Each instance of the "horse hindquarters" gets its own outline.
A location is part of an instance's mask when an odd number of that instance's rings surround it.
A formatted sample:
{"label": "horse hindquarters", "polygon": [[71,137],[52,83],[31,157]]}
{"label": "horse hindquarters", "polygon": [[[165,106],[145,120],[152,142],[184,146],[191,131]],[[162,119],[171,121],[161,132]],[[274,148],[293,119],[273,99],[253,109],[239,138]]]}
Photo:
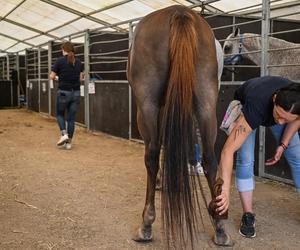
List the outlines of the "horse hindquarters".
{"label": "horse hindquarters", "polygon": [[[137,241],[151,240],[152,236],[151,226],[155,217],[154,198],[155,182],[153,176],[157,174],[159,154],[157,150],[161,141],[164,151],[162,181],[162,193],[161,200],[164,231],[168,240],[172,239],[178,243],[179,248],[185,247],[188,239],[193,247],[193,240],[196,236],[197,223],[196,208],[201,209],[196,202],[197,194],[194,181],[190,183],[187,166],[191,142],[191,128],[193,113],[193,106],[194,90],[196,82],[196,66],[200,57],[204,65],[209,57],[216,57],[211,52],[215,47],[212,33],[208,25],[194,11],[182,6],[174,6],[156,12],[149,15],[136,27],[134,41],[131,53],[128,77],[136,98],[140,115],[139,124],[140,131],[145,141],[145,164],[147,168],[147,191],[146,202],[143,214],[143,221],[138,233]],[[160,132],[160,137],[158,137],[157,112],[153,111],[153,107],[158,110],[164,103],[163,117]],[[205,48],[199,57],[199,44]],[[207,76],[211,77],[213,68],[208,70]],[[211,53],[202,53],[208,49]],[[199,36],[206,34],[204,38]]]}

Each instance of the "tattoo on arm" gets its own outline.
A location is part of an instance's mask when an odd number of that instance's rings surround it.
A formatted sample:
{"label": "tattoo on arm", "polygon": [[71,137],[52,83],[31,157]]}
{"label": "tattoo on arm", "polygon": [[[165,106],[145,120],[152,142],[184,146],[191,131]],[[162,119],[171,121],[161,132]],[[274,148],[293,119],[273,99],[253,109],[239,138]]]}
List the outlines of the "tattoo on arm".
{"label": "tattoo on arm", "polygon": [[235,134],[234,140],[236,140],[238,136],[244,133],[246,133],[246,128],[242,125],[238,125],[240,126],[236,129]]}

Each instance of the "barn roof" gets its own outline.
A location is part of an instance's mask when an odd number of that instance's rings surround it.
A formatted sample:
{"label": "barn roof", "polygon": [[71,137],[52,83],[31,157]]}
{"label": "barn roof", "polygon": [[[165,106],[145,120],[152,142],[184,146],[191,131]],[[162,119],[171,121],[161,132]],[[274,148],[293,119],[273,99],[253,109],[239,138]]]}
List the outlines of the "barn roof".
{"label": "barn roof", "polygon": [[[41,46],[52,40],[65,39],[82,33],[87,30],[99,29],[117,31],[121,31],[128,30],[129,22],[136,20],[151,12],[171,5],[178,4],[185,5],[200,11],[204,8],[206,13],[218,14],[219,13],[251,15],[260,15],[262,0],[241,0],[237,1],[227,0],[207,0],[205,1],[193,0],[106,0],[21,0],[0,0],[1,7],[0,10],[0,52],[4,53],[11,52],[21,52],[28,48]],[[300,20],[300,0],[271,0],[271,6],[276,9],[284,10],[283,17]],[[291,13],[295,14],[291,16],[286,16]]]}

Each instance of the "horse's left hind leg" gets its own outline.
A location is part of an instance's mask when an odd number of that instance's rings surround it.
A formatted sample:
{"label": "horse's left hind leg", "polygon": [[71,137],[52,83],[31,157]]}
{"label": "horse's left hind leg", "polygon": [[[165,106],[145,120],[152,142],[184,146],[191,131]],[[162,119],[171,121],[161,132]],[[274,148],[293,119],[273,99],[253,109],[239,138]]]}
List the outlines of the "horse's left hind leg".
{"label": "horse's left hind leg", "polygon": [[[147,171],[147,184],[146,199],[144,208],[143,213],[143,219],[142,223],[133,239],[134,240],[140,242],[147,242],[152,240],[152,225],[154,221],[156,216],[155,207],[155,190],[157,173],[159,168],[159,163],[160,147],[158,142],[157,125],[157,118],[158,110],[152,106],[152,108],[144,109],[142,112],[138,109],[138,120],[139,130],[144,140],[145,146],[145,154],[144,159]],[[143,118],[146,111],[147,117],[147,121]]]}

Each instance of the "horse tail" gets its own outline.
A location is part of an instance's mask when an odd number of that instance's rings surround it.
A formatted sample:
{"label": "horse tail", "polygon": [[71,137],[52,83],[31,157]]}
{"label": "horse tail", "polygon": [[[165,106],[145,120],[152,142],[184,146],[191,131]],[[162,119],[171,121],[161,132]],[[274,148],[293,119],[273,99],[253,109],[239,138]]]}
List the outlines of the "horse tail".
{"label": "horse tail", "polygon": [[196,68],[198,53],[198,43],[197,32],[195,28],[196,17],[189,12],[185,11],[182,13],[177,12],[171,17],[170,26],[169,51],[169,57],[170,61],[168,87],[167,87],[161,127],[161,141],[164,152],[162,178],[162,193],[161,197],[162,211],[162,221],[168,244],[170,239],[179,240],[181,245],[186,243],[186,239],[189,239],[193,246],[193,240],[195,236],[197,226],[197,222],[195,210],[196,205],[194,197],[195,193],[195,182],[189,180],[188,166],[189,156],[192,143],[193,92],[196,80]]}

